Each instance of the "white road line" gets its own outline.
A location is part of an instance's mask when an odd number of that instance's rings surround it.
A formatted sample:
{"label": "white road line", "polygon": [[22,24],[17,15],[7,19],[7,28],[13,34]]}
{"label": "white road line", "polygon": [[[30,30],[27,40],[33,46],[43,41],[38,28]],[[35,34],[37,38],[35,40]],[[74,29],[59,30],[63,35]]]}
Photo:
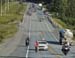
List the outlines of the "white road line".
{"label": "white road line", "polygon": [[26,56],[26,58],[28,58],[29,48],[29,47],[28,45]]}
{"label": "white road line", "polygon": [[[49,31],[51,31],[47,23],[45,22],[46,25]],[[55,36],[51,33],[53,37],[54,37],[56,41],[58,41]]]}
{"label": "white road line", "polygon": [[[28,58],[29,48],[29,46],[28,46],[26,54],[26,58]],[[31,19],[30,21],[29,32],[29,37],[30,39],[30,35],[31,25]]]}

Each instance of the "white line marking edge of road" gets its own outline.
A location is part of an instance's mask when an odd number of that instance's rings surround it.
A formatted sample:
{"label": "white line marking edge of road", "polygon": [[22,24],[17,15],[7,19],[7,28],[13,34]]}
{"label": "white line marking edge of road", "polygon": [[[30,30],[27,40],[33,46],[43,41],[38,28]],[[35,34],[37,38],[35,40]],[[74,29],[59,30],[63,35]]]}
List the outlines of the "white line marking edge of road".
{"label": "white line marking edge of road", "polygon": [[26,58],[28,58],[29,48],[29,47],[28,45],[26,56]]}

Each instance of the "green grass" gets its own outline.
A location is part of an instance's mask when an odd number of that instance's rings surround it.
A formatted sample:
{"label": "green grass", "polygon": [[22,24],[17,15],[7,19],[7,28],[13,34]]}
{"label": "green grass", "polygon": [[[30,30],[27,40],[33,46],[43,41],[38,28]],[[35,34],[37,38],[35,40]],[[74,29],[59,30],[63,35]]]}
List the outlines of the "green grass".
{"label": "green grass", "polygon": [[[10,1],[10,5],[9,12],[6,8],[7,12],[6,13],[4,9],[5,5],[3,5],[3,14],[4,15],[0,16],[0,41],[1,41],[6,38],[13,36],[18,30],[17,26],[19,25],[17,24],[19,21],[20,23],[23,17],[23,15],[27,5],[26,4],[12,3]],[[17,21],[16,22],[16,23],[13,22]],[[7,2],[6,5],[7,7]]]}
{"label": "green grass", "polygon": [[12,37],[15,33],[16,31],[17,33],[17,25],[16,24],[12,24],[10,25],[6,25],[6,27],[2,28],[0,28],[0,39],[1,41],[7,38]]}
{"label": "green grass", "polygon": [[[18,25],[12,24],[11,25],[7,25],[6,27],[0,29],[0,32],[4,37],[5,38],[9,36],[11,34],[17,31],[17,30],[16,26]],[[8,34],[9,34],[9,35],[8,35]]]}
{"label": "green grass", "polygon": [[61,26],[61,28],[66,28],[67,27],[65,23],[59,19],[55,18],[52,19],[57,23],[57,24]]}

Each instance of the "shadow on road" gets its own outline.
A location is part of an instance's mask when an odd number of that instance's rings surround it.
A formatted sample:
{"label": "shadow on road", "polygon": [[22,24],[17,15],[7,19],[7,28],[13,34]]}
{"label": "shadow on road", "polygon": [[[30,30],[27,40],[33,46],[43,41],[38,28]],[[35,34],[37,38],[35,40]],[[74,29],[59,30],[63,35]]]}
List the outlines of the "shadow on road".
{"label": "shadow on road", "polygon": [[[40,51],[49,51],[47,50],[39,49],[41,50],[37,50]],[[35,49],[34,49],[30,49],[28,50],[35,51]]]}
{"label": "shadow on road", "polygon": [[53,55],[61,55],[62,56],[64,54],[53,53],[50,54]]}
{"label": "shadow on road", "polygon": [[18,47],[26,47],[26,45],[18,45]]}
{"label": "shadow on road", "polygon": [[50,44],[60,45],[59,42],[53,41],[46,41]]}
{"label": "shadow on road", "polygon": [[38,51],[49,51],[47,50],[41,49]]}
{"label": "shadow on road", "polygon": [[34,51],[36,50],[34,49],[28,49]]}

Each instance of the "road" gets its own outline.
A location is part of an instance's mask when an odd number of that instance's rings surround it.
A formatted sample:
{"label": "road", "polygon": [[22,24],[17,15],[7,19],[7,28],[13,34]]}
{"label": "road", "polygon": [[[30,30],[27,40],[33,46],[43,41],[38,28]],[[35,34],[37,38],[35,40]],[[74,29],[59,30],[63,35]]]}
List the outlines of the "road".
{"label": "road", "polygon": [[[44,13],[41,10],[38,10],[36,12],[32,12],[32,15],[30,16],[25,13],[23,20],[24,19],[23,22],[20,25],[21,32],[19,33],[23,36],[20,37],[20,40],[18,36],[17,39],[14,40],[12,40],[12,42],[9,42],[7,46],[9,46],[9,43],[12,46],[11,43],[13,43],[13,41],[15,41],[12,48],[10,48],[10,51],[12,49],[11,53],[8,49],[6,51],[2,51],[2,54],[0,53],[0,56],[2,56],[0,57],[1,58],[1,57],[5,57],[5,58],[22,58],[23,57],[24,58],[25,57],[25,58],[75,58],[75,49],[74,50],[75,46],[73,46],[71,47],[71,51],[68,53],[68,55],[66,56],[62,53],[61,48],[63,46],[59,45],[58,41],[59,42],[59,37],[57,37],[58,36],[58,34],[55,28],[51,25],[51,23],[48,21],[48,19],[45,17]],[[45,38],[46,41],[49,43],[49,47],[47,51],[39,51],[36,53],[34,49],[34,43],[36,40],[42,40],[42,38]],[[27,47],[25,46],[25,40],[28,35],[30,39],[30,45]],[[43,18],[41,22],[39,21],[40,20],[40,18]],[[6,53],[3,54],[3,52],[6,52]],[[15,42],[17,41],[18,43]],[[7,53],[6,51],[8,51]],[[31,5],[31,4],[30,4]],[[37,5],[36,6],[37,6]],[[40,15],[41,14],[41,15]],[[19,36],[20,36],[20,35]],[[19,40],[18,39],[19,39]],[[16,45],[15,45],[16,44]],[[6,46],[6,45],[5,46]],[[14,45],[15,45],[15,46]]]}

